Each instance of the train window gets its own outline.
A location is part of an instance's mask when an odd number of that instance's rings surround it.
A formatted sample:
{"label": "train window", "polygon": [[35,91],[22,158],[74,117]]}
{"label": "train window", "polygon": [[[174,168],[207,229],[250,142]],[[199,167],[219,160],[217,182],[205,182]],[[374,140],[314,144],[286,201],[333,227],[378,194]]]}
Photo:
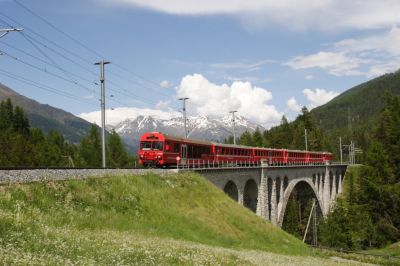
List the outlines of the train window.
{"label": "train window", "polygon": [[155,141],[154,143],[153,141],[153,150],[163,150],[163,143],[159,141]]}
{"label": "train window", "polygon": [[179,151],[179,144],[178,143],[174,143],[174,150],[173,148],[174,153],[178,153]]}
{"label": "train window", "polygon": [[142,141],[140,144],[140,149],[143,150],[151,150],[151,141]]}
{"label": "train window", "polygon": [[192,145],[188,145],[188,149],[187,156],[189,158],[193,158],[193,146]]}

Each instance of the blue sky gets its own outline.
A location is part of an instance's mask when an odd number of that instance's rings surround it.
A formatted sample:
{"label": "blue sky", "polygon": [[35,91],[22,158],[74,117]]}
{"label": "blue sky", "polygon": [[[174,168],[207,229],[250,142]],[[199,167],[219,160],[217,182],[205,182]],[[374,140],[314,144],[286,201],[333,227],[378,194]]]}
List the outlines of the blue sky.
{"label": "blue sky", "polygon": [[[0,82],[29,97],[82,116],[92,121],[99,121],[99,104],[98,67],[92,64],[103,57],[113,63],[106,66],[107,107],[115,109],[107,111],[107,123],[113,123],[142,114],[149,114],[164,118],[179,115],[180,102],[176,98],[184,96],[190,97],[187,108],[190,115],[225,115],[234,108],[242,115],[267,127],[278,123],[283,113],[293,120],[302,105],[311,108],[324,103],[348,88],[385,73],[392,72],[400,67],[400,2],[389,0],[378,1],[368,0],[343,1],[247,0],[189,0],[185,1],[139,0],[88,0],[52,1],[0,0],[0,28],[23,27],[23,33],[10,33],[0,39]],[[89,50],[53,28],[52,24],[86,46]],[[34,15],[46,19],[51,25]],[[24,6],[35,13],[30,13]]]}

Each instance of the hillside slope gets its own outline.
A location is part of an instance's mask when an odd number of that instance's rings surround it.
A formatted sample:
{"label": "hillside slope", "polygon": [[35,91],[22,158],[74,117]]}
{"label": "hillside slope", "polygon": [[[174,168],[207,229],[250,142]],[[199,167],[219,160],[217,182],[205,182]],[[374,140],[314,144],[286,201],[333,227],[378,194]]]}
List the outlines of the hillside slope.
{"label": "hillside slope", "polygon": [[384,75],[354,87],[346,91],[333,99],[329,102],[312,110],[311,112],[325,131],[331,131],[349,127],[349,114],[351,121],[351,127],[365,127],[374,122],[377,118],[384,105],[384,91],[386,90],[396,95],[400,95],[400,71],[393,73]]}
{"label": "hillside slope", "polygon": [[[145,176],[129,176],[106,178],[91,178],[84,180],[72,180],[60,182],[35,183],[0,186],[0,260],[8,263],[59,264],[71,263],[86,264],[149,264],[153,265],[166,264],[248,264],[291,264],[297,261],[302,265],[334,263],[325,259],[308,257],[310,250],[299,240],[279,229],[240,206],[201,177],[188,173],[161,177],[153,174]],[[271,253],[279,253],[283,255],[275,255]]]}
{"label": "hillside slope", "polygon": [[27,114],[30,122],[33,127],[39,128],[47,133],[51,130],[55,130],[63,134],[66,139],[74,143],[79,142],[82,136],[86,134],[90,128],[91,124],[87,121],[73,115],[73,114],[46,104],[41,104],[31,99],[19,94],[11,89],[0,83],[0,101],[9,98],[11,99],[14,106],[21,106]]}

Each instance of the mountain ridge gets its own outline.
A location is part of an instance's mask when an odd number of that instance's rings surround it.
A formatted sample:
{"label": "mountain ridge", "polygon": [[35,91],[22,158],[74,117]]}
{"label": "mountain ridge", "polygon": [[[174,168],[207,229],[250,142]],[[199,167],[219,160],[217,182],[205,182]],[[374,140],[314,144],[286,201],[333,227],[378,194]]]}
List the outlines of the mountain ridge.
{"label": "mountain ridge", "polygon": [[78,143],[83,136],[88,132],[92,124],[87,121],[59,108],[54,107],[47,104],[43,104],[18,93],[0,82],[0,101],[10,98],[14,106],[19,106],[23,108],[29,119],[31,126],[42,129],[46,134],[51,130],[55,130],[63,134],[65,138],[73,143]]}
{"label": "mountain ridge", "polygon": [[[143,133],[156,131],[159,132],[174,136],[184,136],[184,129],[183,118],[176,117],[169,119],[161,119],[155,118],[149,115],[147,116],[141,115],[133,119],[127,119],[113,126],[108,124],[107,129],[110,130],[114,130],[120,135],[123,140],[136,148],[139,142],[140,137]],[[188,137],[190,138],[221,142],[226,138],[233,135],[232,121],[230,116],[226,116],[218,118],[214,118],[203,115],[198,116],[192,116],[187,118]],[[258,128],[264,130],[262,126],[252,122],[241,116],[237,116],[235,120],[235,125],[237,137],[245,131],[254,132]]]}

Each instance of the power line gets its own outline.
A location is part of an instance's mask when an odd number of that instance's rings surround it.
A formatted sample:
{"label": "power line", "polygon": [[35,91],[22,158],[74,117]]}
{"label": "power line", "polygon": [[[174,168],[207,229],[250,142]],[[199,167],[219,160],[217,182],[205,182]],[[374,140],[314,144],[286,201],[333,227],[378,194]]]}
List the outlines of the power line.
{"label": "power line", "polygon": [[[59,28],[49,21],[18,1],[17,0],[13,0],[13,1],[25,10],[34,16],[42,21],[56,31],[60,33],[76,43],[88,51],[97,56],[103,58],[101,59],[105,59],[105,57],[98,52],[84,44],[80,41],[64,31]],[[121,65],[114,63],[114,65],[122,70],[143,80],[154,85],[158,88],[162,87],[157,83],[134,72]],[[167,96],[167,97],[171,97],[159,91],[156,92],[159,94],[163,94]],[[111,73],[113,72],[108,71]]]}
{"label": "power line", "polygon": [[[25,36],[27,36],[31,39],[47,49],[48,49],[53,52],[74,64],[79,66],[94,75],[98,75],[93,71],[71,59],[54,49],[48,46],[42,42],[36,39],[28,34],[25,33]],[[132,93],[132,95],[128,95],[128,94],[118,90],[111,88],[109,89],[113,91],[124,95],[130,97],[134,96],[133,97],[142,99],[142,102],[153,105],[157,103],[142,96]],[[37,33],[35,33],[35,34],[49,42],[53,43],[53,44],[67,52],[74,55],[74,53],[60,46],[48,39],[41,35]],[[123,88],[115,82],[109,79],[109,83],[123,90],[123,91],[127,91],[127,90]],[[81,76],[68,72],[68,73],[88,82],[92,83],[92,81],[86,79]],[[122,76],[112,71],[107,71],[117,76],[119,76],[123,78]],[[82,59],[86,62],[88,61],[80,56],[81,61]],[[137,85],[140,85],[144,88],[151,89],[140,84]],[[11,48],[17,49],[20,51],[22,50],[17,48],[13,47]],[[17,22],[14,20],[17,24],[22,25],[22,24]],[[11,45],[4,43],[6,42],[1,42],[3,43],[9,46]],[[34,30],[30,29],[28,30],[34,32],[32,31]],[[1,15],[5,15],[3,14],[0,12]],[[24,52],[22,52],[26,54],[28,53]],[[137,81],[133,82],[137,83]],[[5,21],[1,19],[0,19],[0,20]],[[37,57],[34,58],[38,59]]]}
{"label": "power line", "polygon": [[91,92],[92,92],[92,90],[83,85],[78,82],[67,79],[55,73],[44,70],[41,68],[37,66],[20,59],[12,55],[1,50],[0,50],[3,54],[17,61],[30,67],[38,70],[42,72],[46,73],[55,77],[63,80],[73,84]]}
{"label": "power line", "polygon": [[88,104],[96,106],[98,106],[90,102],[82,100],[82,99],[77,96],[54,88],[49,86],[23,77],[18,75],[16,75],[2,69],[0,69],[0,75],[2,75],[13,79],[21,82],[38,88],[44,90],[54,93],[58,95],[72,99],[78,101],[82,103]]}
{"label": "power line", "polygon": [[[43,59],[38,57],[23,50],[8,44],[2,41],[0,41],[0,43],[1,43],[19,52],[24,54],[41,62],[45,64],[49,64],[51,66],[55,67],[52,62],[51,62],[44,60]],[[74,77],[80,78],[80,79],[90,83],[95,83],[93,84],[97,85],[95,82],[81,76],[68,71],[64,70],[65,71],[71,75],[76,76]]]}
{"label": "power line", "polygon": [[[57,74],[43,69],[37,66],[20,59],[3,50],[0,50],[1,51],[7,56],[15,60],[28,66],[43,72],[51,75],[68,82],[81,87],[91,92],[92,92],[92,90],[81,84],[76,81],[67,79]],[[148,100],[145,98],[141,96],[137,95],[129,95],[129,94],[114,88],[108,88],[112,91],[128,97],[129,97],[141,98],[143,103],[144,102],[148,104],[156,104],[156,102]],[[44,63],[48,63],[48,62],[44,60],[17,48],[15,48],[21,51],[23,53],[35,59]],[[79,75],[67,71],[65,71],[71,75],[75,76],[89,83],[93,83],[97,85],[97,84],[92,81],[85,78]],[[113,101],[119,103],[123,105],[127,105],[115,99],[110,99]],[[109,82],[114,84],[116,84],[113,82]]]}
{"label": "power line", "polygon": [[[52,48],[28,34],[24,34],[23,37],[43,55],[49,60],[52,61],[52,65],[60,70],[68,76],[67,74],[77,77],[84,81],[92,83],[93,82],[79,75],[69,72],[62,68],[53,60],[48,56],[38,47],[33,43],[35,42],[72,63],[79,66],[94,75],[97,75],[94,72],[81,64]],[[46,22],[50,26],[91,52],[104,58],[103,56],[63,31],[58,28],[42,17],[36,14],[31,10],[17,1],[14,1],[19,5],[36,17],[37,17]],[[91,92],[91,90],[69,77],[70,81],[54,73],[44,70],[43,69],[11,55],[7,54],[12,58],[18,61],[36,69],[49,74],[83,88]],[[82,61],[91,63],[90,61],[52,41],[39,33],[28,27],[24,26],[24,27],[37,36],[79,59]],[[110,90],[128,97],[133,97],[142,99],[141,102],[153,105],[157,103],[144,97],[131,93],[131,95],[128,94],[126,89],[123,88],[111,80],[108,82],[121,89],[121,90],[110,88]],[[117,64],[116,65],[121,69],[157,86],[160,87],[157,83],[143,77]],[[0,12],[1,15],[19,25],[23,26],[21,23],[10,17]],[[137,81],[130,80],[142,87],[150,90],[154,90],[153,88],[147,87]],[[124,77],[112,71],[108,71],[116,76]],[[156,90],[157,94],[162,94],[168,97],[170,96]],[[0,18],[0,20],[9,25],[9,23]],[[112,101],[122,103],[115,99],[111,99]],[[49,62],[43,60],[40,61],[46,64]],[[37,57],[33,57],[38,60],[40,59]]]}
{"label": "power line", "polygon": [[60,33],[64,35],[78,44],[82,47],[91,52],[97,56],[104,58],[103,56],[94,50],[84,44],[77,39],[73,37],[67,33],[63,31],[50,22],[46,19],[34,12],[30,9],[18,1],[17,0],[13,0],[13,1],[25,10],[34,16],[41,20],[49,26]]}
{"label": "power line", "polygon": [[[87,63],[89,64],[93,63],[91,61],[81,56],[80,55],[65,48],[55,42],[51,40],[39,33],[38,33],[31,28],[24,25],[12,18],[5,14],[0,11],[0,15],[6,18],[20,26],[25,27],[23,28],[31,32],[37,36],[48,42],[62,50],[79,59],[82,61]],[[0,20],[4,22],[8,25],[11,25],[2,19],[0,19]]]}

